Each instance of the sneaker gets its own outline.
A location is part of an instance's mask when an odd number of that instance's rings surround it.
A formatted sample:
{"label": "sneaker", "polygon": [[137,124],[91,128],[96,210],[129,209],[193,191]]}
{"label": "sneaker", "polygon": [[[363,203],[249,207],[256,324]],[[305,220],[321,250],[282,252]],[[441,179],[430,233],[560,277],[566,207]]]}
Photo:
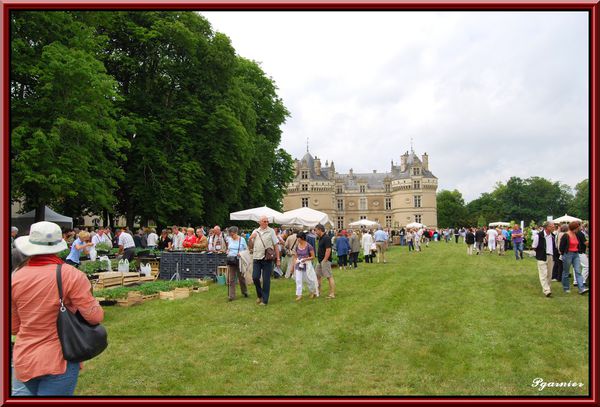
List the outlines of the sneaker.
{"label": "sneaker", "polygon": [[260,298],[257,298],[256,303],[260,305],[261,303],[262,305],[262,298],[258,297]]}
{"label": "sneaker", "polygon": [[584,294],[590,290],[588,288],[584,288],[583,290],[578,293],[580,294]]}
{"label": "sneaker", "polygon": [[246,299],[247,298],[249,297],[248,293],[243,293],[243,295]]}
{"label": "sneaker", "polygon": [[554,282],[559,282],[559,280],[555,279],[550,280]]}
{"label": "sneaker", "polygon": [[302,296],[297,296],[295,300],[295,301],[299,301],[302,300]]}
{"label": "sneaker", "polygon": [[564,291],[566,294],[570,294],[571,292],[571,290],[566,290]]}
{"label": "sneaker", "polygon": [[230,302],[234,301],[234,298],[228,298],[229,303]]}
{"label": "sneaker", "polygon": [[551,297],[552,293],[550,292],[548,293],[546,293],[545,296],[547,297]]}
{"label": "sneaker", "polygon": [[265,302],[261,302],[260,301],[259,306],[265,306],[268,304],[263,303]]}

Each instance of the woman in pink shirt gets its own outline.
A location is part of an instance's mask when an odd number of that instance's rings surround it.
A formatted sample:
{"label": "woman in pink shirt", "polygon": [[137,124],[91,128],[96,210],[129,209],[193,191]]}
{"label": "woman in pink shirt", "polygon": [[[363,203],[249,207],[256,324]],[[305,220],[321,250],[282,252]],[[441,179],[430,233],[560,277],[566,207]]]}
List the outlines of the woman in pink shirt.
{"label": "woman in pink shirt", "polygon": [[57,265],[61,265],[64,304],[72,312],[78,311],[90,324],[97,324],[103,320],[104,312],[96,299],[92,296],[90,283],[85,274],[74,267],[63,262],[55,254],[67,248],[59,226],[50,222],[38,222],[31,226],[30,235],[18,238],[15,242],[15,247],[28,257],[29,261],[12,273],[11,316],[11,330],[16,339],[13,351],[13,369],[12,392],[13,396],[70,396],[74,393],[81,365],[64,359],[57,331],[57,318],[60,306],[56,274]]}

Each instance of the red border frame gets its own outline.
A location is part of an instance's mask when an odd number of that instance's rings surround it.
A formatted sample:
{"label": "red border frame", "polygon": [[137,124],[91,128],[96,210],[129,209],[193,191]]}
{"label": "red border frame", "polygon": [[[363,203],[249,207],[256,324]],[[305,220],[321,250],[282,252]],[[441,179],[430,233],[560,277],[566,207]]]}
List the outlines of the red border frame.
{"label": "red border frame", "polygon": [[[2,121],[2,135],[0,141],[2,184],[0,195],[0,242],[8,242],[10,218],[9,163],[10,159],[9,134],[9,14],[10,10],[29,9],[145,9],[214,10],[414,10],[432,10],[447,11],[451,10],[506,11],[532,10],[539,11],[566,10],[590,11],[589,94],[589,109],[591,208],[590,228],[597,231],[596,208],[598,190],[596,184],[598,145],[596,138],[598,134],[597,122],[598,114],[598,19],[600,12],[597,0],[589,0],[570,2],[551,0],[547,1],[539,0],[524,2],[513,0],[493,2],[438,0],[411,1],[387,0],[370,3],[363,0],[338,0],[323,2],[317,0],[283,1],[279,0],[197,1],[193,0],[166,2],[162,0],[154,1],[134,0],[129,2],[104,0],[88,2],[78,0],[54,1],[0,0],[0,18],[2,29],[1,55],[2,59],[1,101]],[[5,377],[9,358],[8,311],[10,304],[8,285],[9,281],[9,246],[1,243],[0,248],[3,270],[0,282],[0,294],[3,308],[0,332],[3,349],[1,353],[2,368],[0,372],[2,387],[1,399],[2,405],[67,404],[78,404],[83,402],[93,404],[190,404],[203,403],[218,404],[251,403],[336,404],[341,403],[356,404],[371,403],[394,404],[428,404],[440,403],[451,404],[464,403],[473,404],[494,403],[501,404],[517,402],[521,404],[599,404],[597,398],[597,362],[598,356],[596,348],[598,315],[596,311],[598,286],[595,275],[591,281],[590,312],[591,325],[590,348],[590,398],[564,397],[539,397],[530,398],[508,397],[461,397],[351,398],[188,398],[179,399],[159,398],[116,398],[38,399],[34,400],[10,399],[9,378]],[[596,255],[599,246],[596,239],[591,239],[591,271],[596,270]]]}

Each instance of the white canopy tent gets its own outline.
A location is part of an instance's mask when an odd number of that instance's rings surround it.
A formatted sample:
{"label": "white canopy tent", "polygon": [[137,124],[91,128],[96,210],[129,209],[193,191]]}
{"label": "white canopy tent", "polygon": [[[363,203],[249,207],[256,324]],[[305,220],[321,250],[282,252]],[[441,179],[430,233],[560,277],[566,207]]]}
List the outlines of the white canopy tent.
{"label": "white canopy tent", "polygon": [[258,222],[262,216],[266,216],[270,223],[273,223],[275,217],[279,217],[283,214],[266,206],[261,207],[253,208],[236,212],[230,213],[230,220],[247,221],[253,221]]}
{"label": "white canopy tent", "polygon": [[426,225],[417,222],[413,222],[406,225],[407,228],[426,228]]}
{"label": "white canopy tent", "polygon": [[363,227],[361,226],[368,227],[372,227],[377,226],[380,224],[377,222],[365,219],[363,219],[358,221],[350,223],[349,226],[352,227]]}
{"label": "white canopy tent", "polygon": [[[35,210],[29,212],[12,216],[11,221],[11,225],[17,227],[19,230],[19,235],[28,235],[30,226],[35,222]],[[73,218],[59,214],[46,206],[43,220],[58,224],[62,228],[73,228]]]}
{"label": "white canopy tent", "polygon": [[565,214],[565,215],[558,218],[552,220],[552,222],[557,223],[569,223],[574,221],[581,222],[582,220],[578,218]]}
{"label": "white canopy tent", "polygon": [[327,214],[307,207],[303,207],[297,209],[285,212],[279,216],[274,218],[274,222],[284,225],[297,225],[301,226],[314,227],[318,224],[332,224]]}
{"label": "white canopy tent", "polygon": [[493,226],[491,227],[498,226],[510,226],[510,223],[508,222],[493,222],[488,224],[490,225],[488,226]]}

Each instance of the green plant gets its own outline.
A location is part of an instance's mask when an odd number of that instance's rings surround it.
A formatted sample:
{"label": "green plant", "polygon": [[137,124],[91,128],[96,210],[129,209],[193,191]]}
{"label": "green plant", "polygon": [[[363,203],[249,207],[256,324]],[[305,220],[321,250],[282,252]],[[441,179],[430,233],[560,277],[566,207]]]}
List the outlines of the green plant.
{"label": "green plant", "polygon": [[96,245],[95,248],[98,253],[102,253],[104,254],[106,253],[110,253],[112,249],[112,245],[110,243],[106,242],[101,242]]}

